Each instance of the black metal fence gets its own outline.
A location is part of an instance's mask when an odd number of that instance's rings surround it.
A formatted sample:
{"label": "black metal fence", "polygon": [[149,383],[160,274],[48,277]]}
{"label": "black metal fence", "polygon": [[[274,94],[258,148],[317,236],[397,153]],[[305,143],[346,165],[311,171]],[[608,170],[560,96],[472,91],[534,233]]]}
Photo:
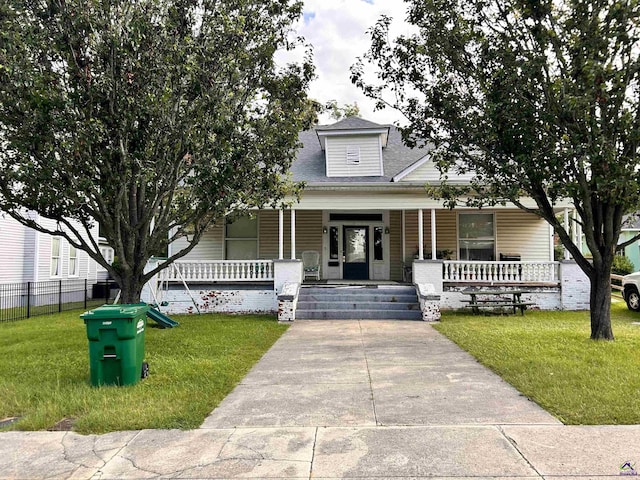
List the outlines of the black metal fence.
{"label": "black metal fence", "polygon": [[4,322],[81,308],[92,308],[108,302],[117,287],[113,282],[106,281],[95,283],[91,283],[86,280],[61,280],[57,281],[29,282],[0,284],[0,322]]}

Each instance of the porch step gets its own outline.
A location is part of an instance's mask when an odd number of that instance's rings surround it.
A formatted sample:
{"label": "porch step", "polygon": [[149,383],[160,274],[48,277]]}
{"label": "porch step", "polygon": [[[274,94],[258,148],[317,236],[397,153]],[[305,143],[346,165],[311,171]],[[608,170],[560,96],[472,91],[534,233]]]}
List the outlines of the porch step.
{"label": "porch step", "polygon": [[304,310],[297,309],[296,312],[296,320],[349,320],[353,319],[364,320],[422,320],[422,315],[419,310],[393,311],[371,310]]}
{"label": "porch step", "polygon": [[394,311],[398,310],[402,311],[419,309],[419,306],[414,297],[414,302],[378,301],[360,301],[354,302],[353,299],[345,301],[337,301],[333,302],[329,301],[298,301],[297,308],[303,310],[377,310]]}
{"label": "porch step", "polygon": [[329,319],[333,320],[346,319],[381,319],[418,320],[422,319],[415,288],[410,286],[370,285],[362,286],[328,285],[326,286],[303,286],[300,291],[296,313],[296,320],[306,320]]}
{"label": "porch step", "polygon": [[322,293],[305,294],[303,289],[301,292],[301,297],[304,295],[304,301],[313,302],[329,302],[333,303],[338,302],[347,302],[355,301],[359,302],[380,303],[388,302],[393,303],[412,303],[416,302],[416,296],[415,291],[410,294],[367,294],[362,294],[352,295],[348,294],[324,292]]}

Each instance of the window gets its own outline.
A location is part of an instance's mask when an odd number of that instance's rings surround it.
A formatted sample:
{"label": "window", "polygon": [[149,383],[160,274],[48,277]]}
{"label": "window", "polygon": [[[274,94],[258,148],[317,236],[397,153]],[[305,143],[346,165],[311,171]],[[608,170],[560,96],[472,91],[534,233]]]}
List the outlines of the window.
{"label": "window", "polygon": [[238,217],[232,222],[226,224],[225,243],[225,258],[229,260],[246,260],[257,259],[257,251],[258,223],[256,217]]}
{"label": "window", "polygon": [[350,165],[359,165],[360,163],[360,148],[356,146],[347,146],[346,149],[346,154],[347,164]]}
{"label": "window", "polygon": [[374,227],[374,260],[383,260],[383,227]]}
{"label": "window", "polygon": [[57,277],[61,275],[61,264],[60,260],[61,248],[61,239],[58,237],[52,237],[51,242],[51,268],[50,272],[52,277]]}
{"label": "window", "polygon": [[100,250],[101,254],[108,264],[112,265],[114,258],[114,252],[113,248],[106,246],[102,246],[104,247],[100,247]]}
{"label": "window", "polygon": [[464,260],[491,261],[495,260],[494,214],[490,213],[462,213],[458,215],[459,257],[460,260]]}
{"label": "window", "polygon": [[330,229],[330,260],[339,260],[339,234],[338,227],[332,226]]}
{"label": "window", "polygon": [[69,245],[69,276],[78,276],[78,260],[77,249],[73,245]]}

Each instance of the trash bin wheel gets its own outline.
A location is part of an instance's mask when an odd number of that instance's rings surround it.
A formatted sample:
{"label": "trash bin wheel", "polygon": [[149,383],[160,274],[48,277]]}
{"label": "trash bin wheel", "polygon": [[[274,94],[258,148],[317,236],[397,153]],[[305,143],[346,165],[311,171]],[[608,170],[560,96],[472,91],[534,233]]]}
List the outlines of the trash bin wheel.
{"label": "trash bin wheel", "polygon": [[141,379],[144,379],[148,377],[149,373],[149,366],[147,362],[143,362],[142,364],[141,373]]}

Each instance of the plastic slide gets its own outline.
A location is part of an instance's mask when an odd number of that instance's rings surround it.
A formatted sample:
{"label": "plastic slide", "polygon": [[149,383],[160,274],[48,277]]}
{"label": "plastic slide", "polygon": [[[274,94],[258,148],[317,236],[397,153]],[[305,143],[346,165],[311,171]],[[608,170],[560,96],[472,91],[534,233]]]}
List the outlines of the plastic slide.
{"label": "plastic slide", "polygon": [[146,316],[158,324],[163,328],[172,328],[180,325],[179,323],[173,320],[159,311],[152,307],[147,311]]}

